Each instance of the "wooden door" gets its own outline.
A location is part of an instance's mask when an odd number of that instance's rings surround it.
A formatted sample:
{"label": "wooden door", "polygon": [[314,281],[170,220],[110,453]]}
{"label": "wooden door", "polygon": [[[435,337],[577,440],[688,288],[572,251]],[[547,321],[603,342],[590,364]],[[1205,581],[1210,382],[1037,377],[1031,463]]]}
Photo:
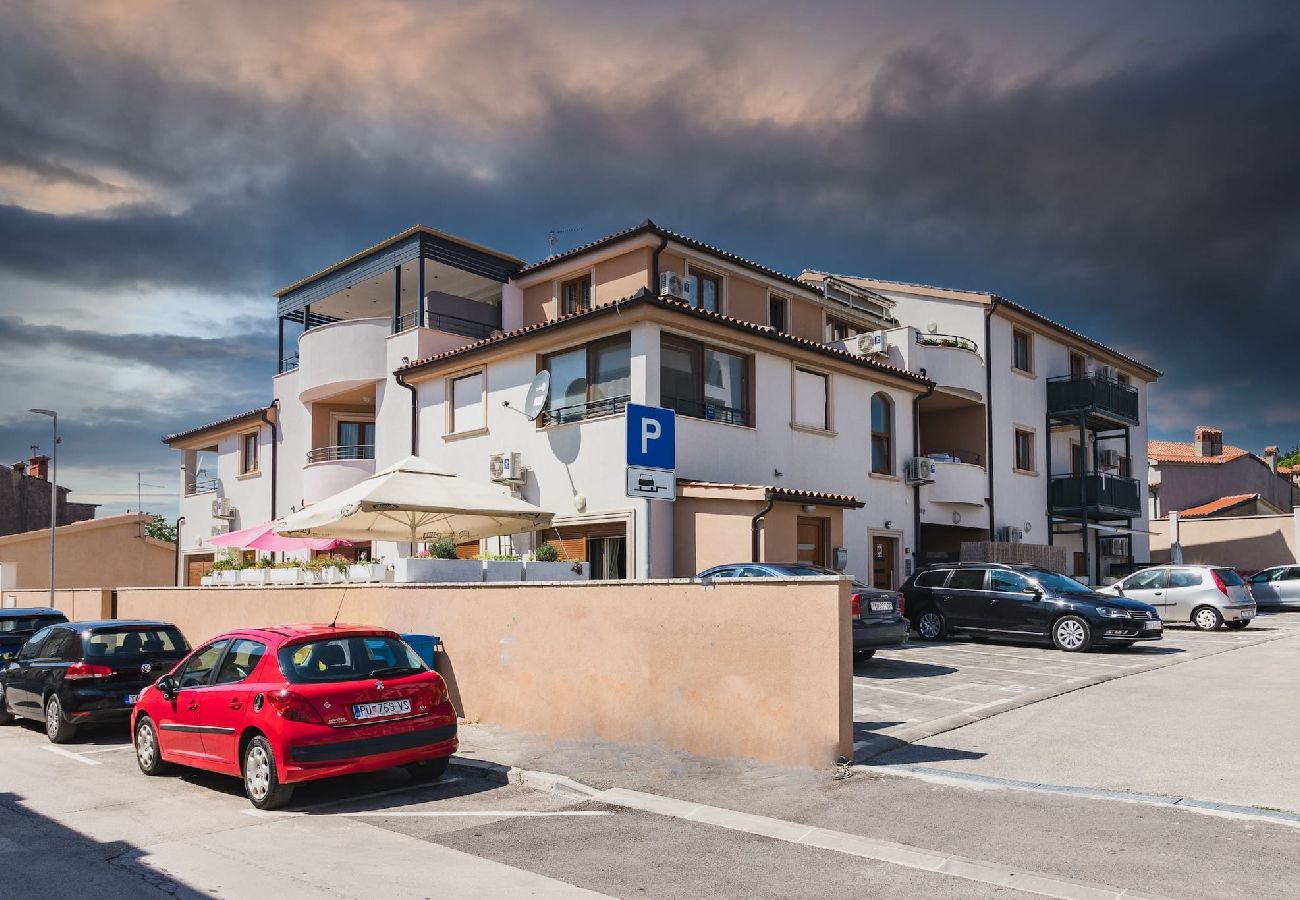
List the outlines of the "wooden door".
{"label": "wooden door", "polygon": [[828,555],[829,535],[828,520],[823,518],[798,517],[797,522],[797,561],[823,566],[829,565]]}
{"label": "wooden door", "polygon": [[891,590],[896,588],[896,569],[898,541],[895,537],[873,536],[872,541],[872,558],[873,586],[880,589]]}
{"label": "wooden door", "polygon": [[199,586],[201,577],[210,569],[214,561],[214,553],[186,556],[186,577],[184,582],[186,586]]}

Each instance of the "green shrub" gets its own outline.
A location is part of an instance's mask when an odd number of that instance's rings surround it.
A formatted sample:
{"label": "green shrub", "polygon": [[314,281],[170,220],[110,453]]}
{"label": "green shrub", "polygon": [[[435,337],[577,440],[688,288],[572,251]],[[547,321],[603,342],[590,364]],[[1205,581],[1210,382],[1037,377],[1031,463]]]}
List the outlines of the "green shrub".
{"label": "green shrub", "polygon": [[432,558],[443,559],[457,559],[457,544],[449,537],[438,537],[429,543],[429,554]]}
{"label": "green shrub", "polygon": [[554,562],[559,561],[559,551],[554,545],[548,542],[543,544],[536,549],[533,555],[534,560],[541,562]]}

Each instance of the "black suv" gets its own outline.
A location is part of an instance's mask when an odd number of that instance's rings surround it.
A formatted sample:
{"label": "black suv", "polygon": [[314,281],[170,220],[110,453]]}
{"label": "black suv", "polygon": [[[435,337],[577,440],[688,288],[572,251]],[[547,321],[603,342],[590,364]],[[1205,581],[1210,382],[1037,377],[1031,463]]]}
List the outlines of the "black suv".
{"label": "black suv", "polygon": [[0,670],[10,660],[16,657],[23,644],[39,630],[49,625],[67,622],[67,617],[60,611],[45,607],[36,608],[20,608],[0,609]]}
{"label": "black suv", "polygon": [[68,742],[80,725],[127,722],[140,691],[173,668],[191,649],[175,625],[149,621],[110,620],[57,624],[46,627],[31,637],[0,673],[0,725],[19,717],[44,722],[47,736],[54,743]]}
{"label": "black suv", "polygon": [[1138,601],[1097,593],[1077,581],[1046,569],[1031,566],[990,563],[962,563],[927,567],[910,576],[901,588],[910,622],[922,640],[933,641],[955,632],[991,636],[1049,638],[1060,650],[1078,652],[1099,645],[1128,647],[1140,641],[1161,639],[1163,625],[1154,606]]}

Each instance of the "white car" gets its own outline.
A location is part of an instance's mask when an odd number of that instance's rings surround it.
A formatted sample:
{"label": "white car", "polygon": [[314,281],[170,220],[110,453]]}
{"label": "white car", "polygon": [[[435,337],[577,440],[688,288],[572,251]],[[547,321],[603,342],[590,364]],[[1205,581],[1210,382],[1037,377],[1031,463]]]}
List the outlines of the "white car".
{"label": "white car", "polygon": [[1256,604],[1250,589],[1235,570],[1227,567],[1200,565],[1181,565],[1177,566],[1157,566],[1141,570],[1112,585],[1098,589],[1102,593],[1116,594],[1154,605],[1165,622],[1189,622],[1201,630],[1212,631],[1223,625],[1231,629],[1245,629],[1256,614]]}
{"label": "white car", "polygon": [[1260,608],[1300,608],[1300,565],[1285,565],[1262,570],[1249,578],[1249,586],[1256,602]]}

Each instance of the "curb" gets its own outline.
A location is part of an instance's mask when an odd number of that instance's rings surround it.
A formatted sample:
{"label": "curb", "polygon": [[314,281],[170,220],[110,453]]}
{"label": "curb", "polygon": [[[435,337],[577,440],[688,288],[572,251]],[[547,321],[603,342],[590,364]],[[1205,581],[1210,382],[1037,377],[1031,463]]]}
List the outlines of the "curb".
{"label": "curb", "polygon": [[588,800],[597,799],[603,792],[566,776],[550,773],[524,769],[476,759],[453,756],[451,762],[452,767],[460,768],[477,777],[562,795],[575,799]]}

